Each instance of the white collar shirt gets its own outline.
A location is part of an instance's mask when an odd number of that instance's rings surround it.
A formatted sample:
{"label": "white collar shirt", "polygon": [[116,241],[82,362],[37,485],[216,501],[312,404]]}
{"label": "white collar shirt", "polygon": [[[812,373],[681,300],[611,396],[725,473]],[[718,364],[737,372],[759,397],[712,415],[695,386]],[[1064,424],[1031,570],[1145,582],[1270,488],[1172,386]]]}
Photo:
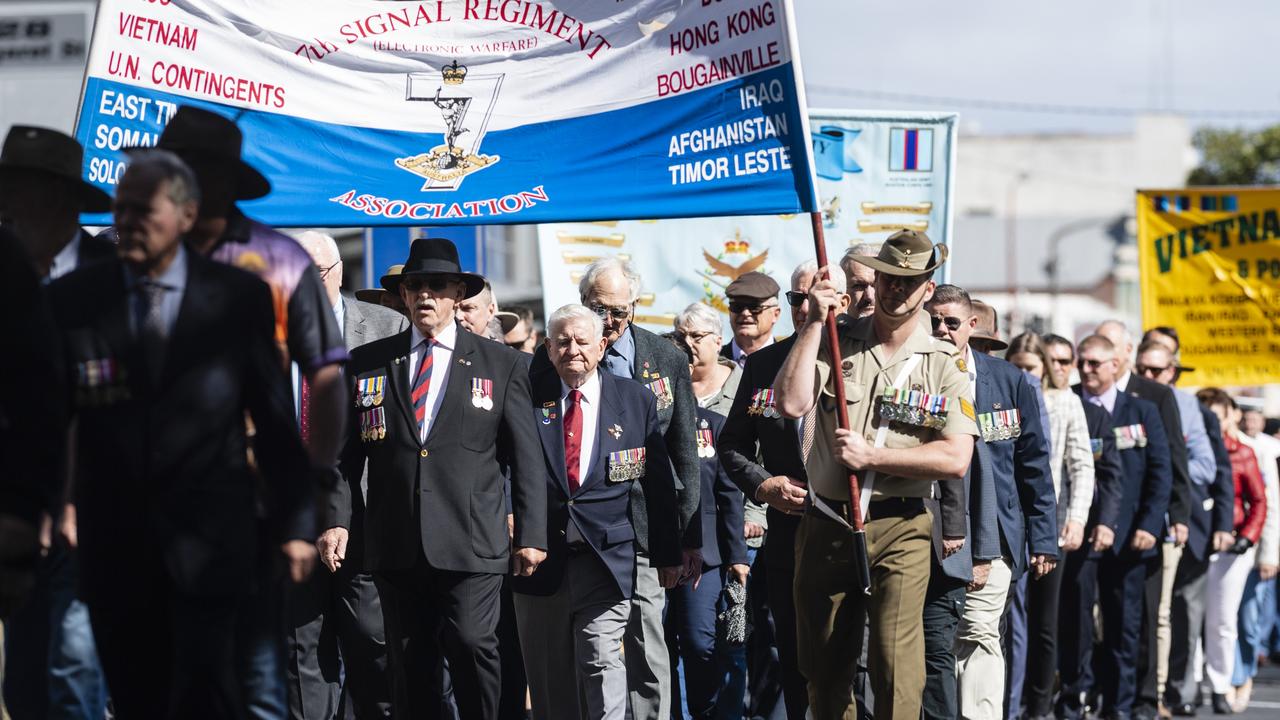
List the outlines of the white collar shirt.
{"label": "white collar shirt", "polygon": [[54,257],[46,280],[50,281],[61,277],[75,270],[78,264],[81,241],[81,234],[78,229],[72,239]]}
{"label": "white collar shirt", "polygon": [[[597,439],[601,394],[601,383],[599,375],[599,367],[578,389],[582,395],[579,405],[582,421],[582,436],[580,440],[579,472],[578,476],[580,485],[586,482]],[[561,380],[561,415],[563,419],[568,403],[568,396],[572,388]]]}
{"label": "white collar shirt", "polygon": [[1122,392],[1127,392],[1132,374],[1132,370],[1127,370],[1124,374],[1118,377],[1115,383],[1115,387]]}
{"label": "white collar shirt", "polygon": [[[452,366],[452,355],[456,347],[457,337],[457,324],[451,321],[440,334],[436,336],[431,347],[432,357],[431,377],[427,395],[424,419],[420,431],[420,442],[425,443],[434,419],[439,413]],[[425,338],[416,326],[411,326],[408,389],[412,391],[413,382],[424,356],[422,351]],[[412,401],[410,397],[409,402],[412,410]]]}

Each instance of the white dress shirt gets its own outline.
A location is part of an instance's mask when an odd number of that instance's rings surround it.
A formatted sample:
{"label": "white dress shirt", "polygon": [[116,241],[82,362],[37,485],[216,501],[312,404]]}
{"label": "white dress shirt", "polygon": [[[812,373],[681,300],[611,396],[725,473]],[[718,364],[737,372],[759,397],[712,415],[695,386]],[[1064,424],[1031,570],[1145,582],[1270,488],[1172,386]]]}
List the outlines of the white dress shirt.
{"label": "white dress shirt", "polygon": [[75,270],[78,265],[81,234],[78,228],[73,237],[53,259],[46,281],[51,281],[59,278]]}
{"label": "white dress shirt", "polygon": [[[435,339],[432,348],[432,363],[430,385],[427,393],[425,414],[421,429],[420,441],[424,443],[429,434],[432,422],[439,412],[452,364],[452,354],[456,346],[457,334],[457,325],[451,321]],[[423,358],[422,345],[425,338],[415,326],[411,326],[408,387],[411,393],[414,379]],[[408,400],[412,409],[412,397]]]}
{"label": "white dress shirt", "polygon": [[[579,472],[578,477],[580,486],[586,482],[597,436],[601,390],[601,383],[597,369],[578,389],[582,395],[579,405],[582,422],[582,436],[580,440]],[[565,418],[569,392],[573,389],[561,380],[561,417]]]}

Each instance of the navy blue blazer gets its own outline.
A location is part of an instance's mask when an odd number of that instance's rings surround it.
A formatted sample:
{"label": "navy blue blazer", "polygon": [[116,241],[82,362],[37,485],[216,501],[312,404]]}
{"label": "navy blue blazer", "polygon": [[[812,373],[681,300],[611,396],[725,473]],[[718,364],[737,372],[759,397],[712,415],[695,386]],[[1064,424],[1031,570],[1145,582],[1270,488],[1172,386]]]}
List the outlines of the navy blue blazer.
{"label": "navy blue blazer", "polygon": [[[695,516],[700,518],[703,563],[705,567],[717,567],[724,564],[748,564],[747,548],[744,533],[744,495],[729,478],[717,455],[702,457],[700,463],[701,489],[699,509]],[[697,410],[697,424],[700,432],[704,421],[711,436],[710,447],[713,453],[726,417],[700,406]],[[699,441],[699,451],[703,447]]]}
{"label": "navy blue blazer", "polygon": [[[1089,402],[1082,402],[1093,452],[1095,477],[1094,494],[1085,531],[1086,543],[1095,526],[1100,524],[1116,530],[1124,493],[1124,469],[1115,441],[1114,426],[1106,410]],[[1090,557],[1096,557],[1100,555],[1091,552]]]}
{"label": "navy blue blazer", "polygon": [[[963,492],[969,503],[964,504],[964,527],[966,541],[959,551],[946,558],[937,556],[940,548],[936,543],[933,547],[935,560],[945,575],[967,582],[972,581],[973,559],[989,561],[1002,556],[1002,551],[998,517],[998,499],[994,491],[990,451],[986,443],[980,438],[975,438],[973,459],[963,479]],[[934,518],[934,536],[942,536],[942,520],[940,516]],[[973,490],[986,487],[986,492]]]}
{"label": "navy blue blazer", "polygon": [[[514,577],[513,591],[535,595],[553,595],[561,584],[570,550],[567,536],[570,522],[614,579],[620,598],[632,597],[637,546],[631,503],[632,485],[638,483],[644,496],[649,528],[649,553],[654,567],[673,567],[681,565],[681,545],[675,478],[664,440],[653,393],[637,382],[616,377],[600,369],[601,395],[595,443],[588,471],[576,492],[570,495],[566,473],[560,377],[550,367],[531,373],[533,414],[538,424],[546,476],[548,556],[531,577]],[[610,479],[611,453],[644,449],[644,473],[637,479]]]}
{"label": "navy blue blazer", "polygon": [[991,454],[992,478],[997,505],[1000,531],[1016,578],[1026,568],[1028,552],[1058,557],[1058,536],[1056,499],[1050,468],[1050,456],[1047,433],[1042,426],[1042,410],[1036,391],[1022,371],[1006,361],[976,352],[971,354],[975,362],[976,380],[975,409],[977,414],[1016,409],[1020,413],[1021,431],[1017,438],[987,442]]}
{"label": "navy blue blazer", "polygon": [[1113,555],[1128,551],[1132,533],[1139,528],[1157,537],[1157,544],[1150,550],[1137,555],[1142,558],[1153,557],[1160,552],[1160,540],[1168,509],[1172,484],[1168,440],[1159,410],[1153,403],[1119,391],[1110,417],[1114,430],[1111,434],[1114,442],[1116,433],[1128,426],[1141,425],[1147,439],[1145,447],[1117,448],[1122,467],[1123,489],[1116,509],[1115,528],[1115,542],[1110,551]]}

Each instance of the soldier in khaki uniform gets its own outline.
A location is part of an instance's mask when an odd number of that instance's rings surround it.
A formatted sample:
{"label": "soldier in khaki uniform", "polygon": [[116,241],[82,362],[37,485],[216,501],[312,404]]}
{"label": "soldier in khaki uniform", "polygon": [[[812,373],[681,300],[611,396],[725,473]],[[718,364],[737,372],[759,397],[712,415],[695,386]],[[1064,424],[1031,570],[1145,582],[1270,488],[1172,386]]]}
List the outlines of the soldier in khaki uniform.
{"label": "soldier in khaki uniform", "polygon": [[[823,320],[844,289],[826,279],[810,288],[809,315],[776,381],[777,407],[787,417],[803,418],[801,431],[811,500],[801,521],[796,540],[795,595],[800,669],[808,679],[810,704],[816,719],[856,718],[853,685],[865,624],[870,621],[869,667],[877,718],[919,718],[925,678],[922,612],[930,571],[931,516],[925,505],[935,481],[960,481],[969,465],[977,432],[968,380],[954,345],[932,338],[917,316],[934,289],[931,273],[946,260],[946,246],[934,246],[924,233],[903,230],[888,239],[877,256],[854,259],[876,270],[874,315],[850,322],[840,329],[841,366],[851,431],[839,430]],[[857,472],[862,488],[872,591],[869,597],[861,593],[848,524],[849,472]]]}

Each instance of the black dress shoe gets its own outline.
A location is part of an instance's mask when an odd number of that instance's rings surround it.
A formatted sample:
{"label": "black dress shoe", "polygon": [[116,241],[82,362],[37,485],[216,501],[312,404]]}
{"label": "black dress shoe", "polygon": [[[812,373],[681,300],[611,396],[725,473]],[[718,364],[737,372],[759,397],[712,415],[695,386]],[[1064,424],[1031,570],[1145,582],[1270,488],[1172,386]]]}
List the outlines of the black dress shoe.
{"label": "black dress shoe", "polygon": [[1197,714],[1197,709],[1195,705],[1191,703],[1174,704],[1170,708],[1172,715],[1176,717],[1193,717]]}
{"label": "black dress shoe", "polygon": [[1229,715],[1234,713],[1224,694],[1216,693],[1212,693],[1212,705],[1213,713],[1217,715]]}

